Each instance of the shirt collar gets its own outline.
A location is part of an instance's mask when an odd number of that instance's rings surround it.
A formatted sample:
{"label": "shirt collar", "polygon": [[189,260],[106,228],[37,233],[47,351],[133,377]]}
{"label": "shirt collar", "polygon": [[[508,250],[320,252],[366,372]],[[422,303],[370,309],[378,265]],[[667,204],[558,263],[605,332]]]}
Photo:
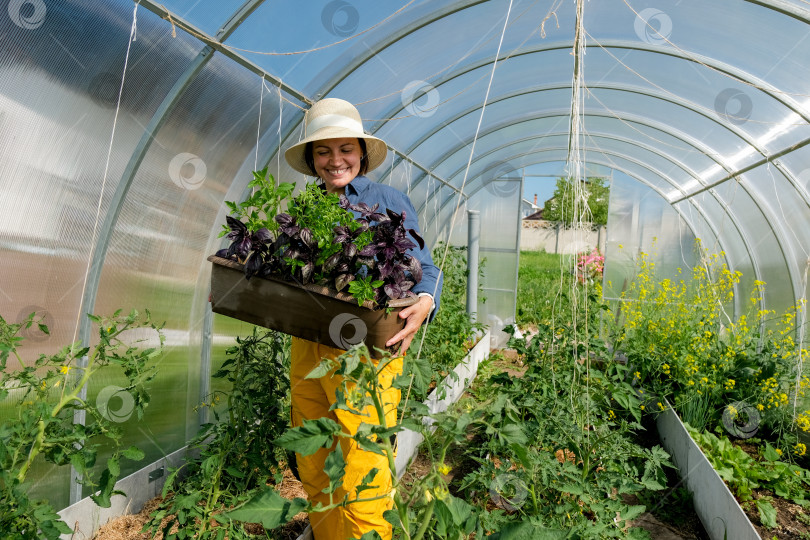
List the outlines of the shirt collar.
{"label": "shirt collar", "polygon": [[347,187],[347,191],[351,191],[355,195],[359,195],[366,191],[372,182],[366,177],[362,175],[358,175],[349,183]]}

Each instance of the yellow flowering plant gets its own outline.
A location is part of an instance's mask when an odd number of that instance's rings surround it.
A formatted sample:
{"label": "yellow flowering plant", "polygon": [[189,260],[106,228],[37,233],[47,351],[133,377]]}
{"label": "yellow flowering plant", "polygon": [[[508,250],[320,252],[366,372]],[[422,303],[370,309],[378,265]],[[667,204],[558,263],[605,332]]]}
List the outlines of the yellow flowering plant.
{"label": "yellow flowering plant", "polygon": [[626,355],[628,364],[635,376],[634,385],[647,391],[643,397],[653,405],[663,396],[669,398],[685,422],[698,429],[719,424],[727,406],[737,404],[737,414],[725,414],[735,423],[752,424],[769,434],[776,444],[787,451],[797,443],[797,431],[810,427],[810,407],[800,408],[795,422],[793,416],[793,399],[806,403],[805,393],[810,384],[807,377],[797,377],[800,354],[806,354],[797,342],[797,315],[805,308],[801,302],[780,316],[771,310],[761,309],[766,284],[755,280],[749,298],[739,303],[740,313],[734,314],[735,297],[743,274],[731,270],[722,261],[723,254],[709,254],[697,241],[698,263],[687,277],[678,269],[676,278],[658,279],[654,259],[647,253],[640,253],[637,263],[637,275],[622,295],[618,316],[611,330],[614,349]]}

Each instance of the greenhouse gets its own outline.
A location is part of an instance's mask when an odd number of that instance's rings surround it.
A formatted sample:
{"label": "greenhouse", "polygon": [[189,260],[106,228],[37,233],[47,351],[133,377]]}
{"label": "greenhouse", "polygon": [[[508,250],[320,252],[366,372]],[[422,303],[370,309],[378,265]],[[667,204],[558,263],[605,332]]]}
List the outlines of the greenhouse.
{"label": "greenhouse", "polygon": [[[0,269],[0,538],[408,538],[728,538],[810,539],[810,370],[806,360],[810,214],[810,3],[804,0],[544,0],[317,0],[7,0],[0,14]],[[312,380],[331,380],[323,415],[301,418],[296,391]],[[102,527],[138,512],[146,516],[131,537]],[[349,525],[366,503],[381,526]],[[304,344],[313,346],[314,369],[296,369]],[[359,452],[379,456],[381,467],[359,469]],[[310,487],[313,467],[326,487]],[[341,414],[359,424],[347,432]]]}

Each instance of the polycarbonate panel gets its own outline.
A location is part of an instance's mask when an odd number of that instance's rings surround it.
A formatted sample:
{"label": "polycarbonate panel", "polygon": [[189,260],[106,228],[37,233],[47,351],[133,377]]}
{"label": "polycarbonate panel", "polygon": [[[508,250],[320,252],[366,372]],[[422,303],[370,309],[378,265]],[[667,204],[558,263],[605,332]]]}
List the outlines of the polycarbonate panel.
{"label": "polycarbonate panel", "polygon": [[[34,310],[43,315],[51,335],[32,334],[19,351],[26,361],[54,352],[78,339],[79,312],[91,255],[124,170],[152,115],[201,45],[184,34],[168,41],[163,23],[143,10],[138,21],[138,40],[131,45],[117,122],[116,113],[133,11],[131,2],[112,1],[99,5],[70,1],[58,3],[22,3],[0,20],[0,33],[6,37],[0,43],[0,124],[5,135],[0,143],[0,206],[0,249],[4,254],[0,294],[4,319],[15,323]],[[68,469],[38,464],[27,477],[34,486],[33,497],[46,496],[57,509],[68,505]]]}
{"label": "polycarbonate panel", "polygon": [[[497,50],[509,4],[499,2],[457,2],[448,4],[450,13],[436,20],[435,16],[445,11],[441,2],[432,2],[421,7],[431,7],[427,19],[435,19],[430,25],[419,27],[386,48],[369,38],[364,45],[356,47],[355,57],[361,55],[370,59],[328,94],[338,96],[350,92],[359,94],[358,101],[371,101],[364,111],[371,118],[386,118],[392,105],[403,101],[409,105],[415,101],[418,108],[431,102],[460,111],[483,100],[488,77],[486,68],[479,78],[485,77],[479,84],[465,85],[463,93],[442,90],[441,80],[461,69],[491,60]],[[541,38],[537,32],[538,21],[542,21],[549,7],[535,2],[513,2],[510,23],[501,47],[502,55],[519,52],[524,47],[548,41]],[[549,40],[568,33],[566,28],[559,32],[549,26]],[[435,47],[436,36],[441,36],[441,47]],[[424,101],[419,98],[424,93],[431,93]],[[319,93],[326,94],[326,87],[320,87]],[[380,77],[380,70],[384,70],[386,76]],[[390,42],[387,38],[380,41],[386,44]],[[505,75],[511,71],[505,66]]]}
{"label": "polycarbonate panel", "polygon": [[[194,0],[161,0],[159,4],[175,14],[181,19],[187,21],[206,34],[213,36],[236,11],[240,6],[242,2],[218,2]],[[169,38],[171,30],[169,26],[166,30]],[[139,15],[143,14],[145,10],[141,8]]]}
{"label": "polycarbonate panel", "polygon": [[785,155],[779,158],[779,162],[795,179],[795,187],[799,192],[799,196],[806,200],[810,199],[810,146],[804,146]]}
{"label": "polycarbonate panel", "polygon": [[794,275],[799,276],[810,257],[810,207],[807,199],[797,192],[792,183],[774,165],[767,165],[748,171],[742,176],[743,184],[755,194],[755,198],[768,208],[771,216],[770,221],[780,223],[783,232],[780,236],[785,244],[786,251],[790,253],[788,261],[792,268]]}
{"label": "polycarbonate panel", "polygon": [[694,263],[692,247],[694,243],[694,234],[678,213],[659,195],[643,184],[619,173],[614,176],[611,186],[605,258],[604,298],[619,299],[623,291],[627,291],[635,274],[639,252],[646,252],[656,263],[656,274],[659,279],[678,276],[677,268],[691,267]]}
{"label": "polycarbonate panel", "polygon": [[[756,259],[756,264],[762,276],[761,280],[766,282],[765,305],[772,309],[783,309],[793,303],[792,277],[788,269],[783,243],[785,236],[776,232],[779,227],[763,214],[761,208],[761,201],[755,201],[737,182],[727,182],[714,189],[719,197],[733,208],[734,214],[745,217],[739,223],[742,234],[747,238]],[[703,205],[706,193],[696,196],[696,204]],[[720,228],[718,234],[722,235],[724,229]],[[724,226],[731,227],[731,223]]]}
{"label": "polycarbonate panel", "polygon": [[[214,220],[222,208],[223,196],[255,144],[260,112],[256,102],[259,79],[254,75],[238,68],[221,56],[214,56],[170,110],[164,125],[154,136],[122,207],[112,235],[99,287],[96,311],[106,313],[116,309],[149,308],[156,320],[165,322],[166,346],[159,360],[159,374],[152,384],[154,397],[142,422],[129,421],[122,424],[127,442],[133,444],[143,439],[144,421],[148,426],[147,464],[179,448],[196,432],[197,413],[194,409],[200,401],[199,387],[202,327],[208,285],[201,275],[208,273],[206,257],[215,250],[207,249],[213,232],[222,227]],[[119,374],[101,373],[88,389],[91,394],[122,383]],[[265,126],[278,115],[271,102],[262,107]],[[124,474],[143,467],[141,463],[132,463],[123,469]],[[235,180],[243,185],[249,178]]]}
{"label": "polycarbonate panel", "polygon": [[[693,58],[729,64],[747,72],[750,77],[765,80],[770,84],[787,92],[806,94],[806,79],[803,74],[810,68],[810,59],[806,54],[807,25],[808,9],[805,1],[786,2],[805,12],[805,21],[794,19],[781,9],[743,0],[725,2],[683,1],[673,5],[647,0],[626,3],[621,0],[611,0],[588,5],[585,10],[585,26],[592,33],[597,33],[600,40],[624,40],[654,47],[661,47],[675,54],[690,54]],[[694,79],[693,84],[702,84],[705,77],[711,80],[708,70],[696,65],[696,70],[682,65],[679,70],[691,75],[680,79],[682,84],[689,84],[688,79]],[[675,76],[658,69],[644,71],[645,76]],[[716,74],[731,82],[729,75]],[[590,55],[588,65],[596,64]]]}
{"label": "polycarbonate panel", "polygon": [[[712,254],[718,254],[721,258],[721,264],[726,264],[731,271],[738,271],[742,273],[739,284],[735,287],[735,312],[739,314],[748,307],[745,299],[749,298],[754,286],[754,281],[761,278],[749,251],[750,247],[747,243],[747,239],[742,236],[739,228],[725,226],[736,217],[723,210],[719,202],[713,197],[703,197],[697,207],[691,199],[674,205],[686,218],[690,224],[696,238],[700,239],[702,248]],[[693,253],[697,255],[697,246],[693,245]],[[716,234],[721,231],[720,236]]]}

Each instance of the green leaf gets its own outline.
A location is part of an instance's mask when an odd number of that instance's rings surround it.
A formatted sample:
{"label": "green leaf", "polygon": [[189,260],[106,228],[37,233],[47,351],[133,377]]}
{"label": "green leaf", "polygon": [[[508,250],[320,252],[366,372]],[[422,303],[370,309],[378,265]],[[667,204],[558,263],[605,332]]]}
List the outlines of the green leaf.
{"label": "green leaf", "polygon": [[773,462],[774,461],[780,461],[780,455],[776,452],[775,448],[766,442],[766,448],[763,453],[763,457],[768,460]]}
{"label": "green leaf", "polygon": [[563,540],[568,536],[567,532],[556,529],[549,529],[532,523],[528,521],[512,523],[503,526],[500,531],[486,537],[491,540]]}
{"label": "green leaf", "polygon": [[763,525],[768,528],[775,528],[777,525],[776,515],[777,517],[777,511],[770,502],[759,498],[756,502],[757,507],[759,511],[760,519]]}
{"label": "green leaf", "polygon": [[334,360],[324,359],[304,378],[309,379],[315,379],[320,378],[328,374],[335,367],[336,363]]}
{"label": "green leaf", "polygon": [[126,449],[122,451],[122,455],[126,458],[135,461],[139,461],[145,459],[145,452],[142,450],[134,446],[131,446]]}
{"label": "green leaf", "polygon": [[518,424],[508,424],[499,431],[500,438],[504,440],[506,444],[516,444],[523,445],[529,441],[521,428]]}
{"label": "green leaf", "polygon": [[384,519],[392,525],[395,529],[398,527],[402,528],[402,525],[399,514],[396,510],[392,509],[384,511],[383,515]]}
{"label": "green leaf", "polygon": [[116,458],[112,457],[107,460],[107,466],[111,474],[114,478],[118,478],[120,475],[120,461]]}
{"label": "green leaf", "polygon": [[372,468],[364,477],[361,481],[360,485],[355,489],[356,494],[359,498],[360,493],[368,489],[372,489],[378,487],[370,484],[374,479],[379,471],[380,470],[376,468]]}
{"label": "green leaf", "polygon": [[329,479],[329,485],[321,491],[324,493],[334,493],[335,490],[343,484],[343,479],[345,471],[345,462],[342,451],[341,446],[337,445],[335,449],[327,456],[324,466],[324,471]]}
{"label": "green leaf", "polygon": [[301,498],[289,499],[284,498],[272,488],[267,488],[252,498],[242,506],[228,512],[223,513],[222,516],[237,521],[252,523],[260,523],[267,529],[272,529],[291,520],[297,514],[307,508],[307,501]]}
{"label": "green leaf", "polygon": [[630,521],[634,519],[643,513],[646,509],[645,505],[635,505],[627,508],[621,515],[620,519]]}
{"label": "green leaf", "polygon": [[381,536],[377,533],[378,532],[373,530],[363,534],[359,540],[382,540]]}
{"label": "green leaf", "polygon": [[283,448],[294,451],[306,456],[314,453],[320,448],[330,446],[333,440],[334,435],[341,431],[341,426],[334,421],[328,418],[320,418],[315,420],[305,420],[302,426],[289,429],[283,434],[275,440],[275,444]]}

